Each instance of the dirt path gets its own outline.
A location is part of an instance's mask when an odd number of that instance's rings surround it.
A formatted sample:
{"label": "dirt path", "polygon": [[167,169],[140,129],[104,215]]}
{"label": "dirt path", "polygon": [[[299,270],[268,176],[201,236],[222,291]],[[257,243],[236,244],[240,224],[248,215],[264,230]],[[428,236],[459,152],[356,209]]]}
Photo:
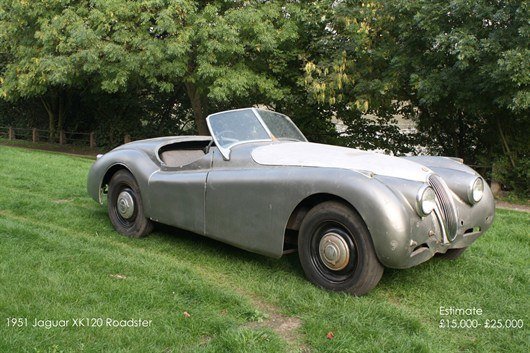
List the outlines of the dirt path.
{"label": "dirt path", "polygon": [[513,204],[503,201],[496,201],[496,208],[503,209],[512,210],[517,211],[530,213],[530,206],[526,205]]}
{"label": "dirt path", "polygon": [[304,339],[299,330],[302,323],[299,317],[289,316],[282,313],[280,308],[264,300],[254,293],[242,288],[231,281],[227,275],[213,269],[200,266],[195,267],[198,274],[207,279],[211,280],[215,283],[222,283],[221,286],[225,286],[245,298],[257,309],[266,316],[261,320],[249,322],[243,326],[250,329],[255,329],[266,328],[270,329],[283,339],[291,351],[297,351],[301,353],[311,353],[310,348],[303,343]]}
{"label": "dirt path", "polygon": [[301,325],[301,321],[299,318],[285,315],[281,313],[279,308],[267,302],[266,302],[254,295],[246,293],[240,293],[248,298],[249,298],[253,305],[269,316],[260,322],[251,322],[245,325],[247,327],[253,329],[264,328],[268,328],[275,332],[279,336],[292,348],[299,351],[299,352],[306,353],[310,352],[310,349],[302,343],[303,339],[298,331]]}

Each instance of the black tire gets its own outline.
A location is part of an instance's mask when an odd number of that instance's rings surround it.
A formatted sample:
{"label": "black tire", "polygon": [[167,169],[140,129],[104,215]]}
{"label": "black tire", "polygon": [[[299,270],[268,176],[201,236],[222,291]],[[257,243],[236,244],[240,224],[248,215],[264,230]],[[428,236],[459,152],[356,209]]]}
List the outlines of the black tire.
{"label": "black tire", "polygon": [[[153,228],[153,223],[145,216],[139,187],[133,175],[128,170],[118,170],[112,177],[109,184],[107,202],[108,200],[108,212],[111,222],[116,230],[123,235],[130,237],[137,238],[143,237],[149,234]],[[125,208],[122,207],[120,212],[118,203],[120,201],[133,206],[131,212],[131,207],[127,207],[126,211],[130,213],[130,215],[124,212]],[[132,204],[127,202],[132,200]],[[120,194],[122,196],[119,200]]]}
{"label": "black tire", "polygon": [[[359,214],[346,205],[333,201],[326,201],[312,208],[303,219],[300,229],[298,241],[299,258],[307,279],[319,287],[334,291],[345,291],[357,296],[364,295],[374,288],[381,279],[384,269],[377,258],[369,231]],[[340,258],[334,262],[329,260],[326,256],[330,254]]]}
{"label": "black tire", "polygon": [[446,260],[454,260],[460,257],[467,249],[467,247],[463,247],[465,248],[454,249],[450,249],[445,253],[440,253],[436,254],[437,257]]}

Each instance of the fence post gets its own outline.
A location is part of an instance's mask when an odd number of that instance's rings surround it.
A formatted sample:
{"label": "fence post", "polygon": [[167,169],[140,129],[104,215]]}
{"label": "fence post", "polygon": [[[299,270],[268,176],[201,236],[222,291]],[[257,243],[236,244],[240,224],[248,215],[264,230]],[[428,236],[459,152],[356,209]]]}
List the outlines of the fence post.
{"label": "fence post", "polygon": [[14,130],[12,127],[9,127],[8,132],[8,138],[9,140],[13,140],[15,139],[15,135]]}
{"label": "fence post", "polygon": [[38,133],[36,128],[33,128],[32,131],[32,140],[34,143],[38,141]]}
{"label": "fence post", "polygon": [[126,134],[124,137],[124,143],[128,143],[131,142],[131,138],[129,134]]}
{"label": "fence post", "polygon": [[61,145],[65,144],[66,140],[65,132],[62,129],[60,132],[59,138],[59,142]]}
{"label": "fence post", "polygon": [[89,145],[91,148],[95,148],[96,146],[95,138],[95,134],[94,132],[90,132],[89,139]]}

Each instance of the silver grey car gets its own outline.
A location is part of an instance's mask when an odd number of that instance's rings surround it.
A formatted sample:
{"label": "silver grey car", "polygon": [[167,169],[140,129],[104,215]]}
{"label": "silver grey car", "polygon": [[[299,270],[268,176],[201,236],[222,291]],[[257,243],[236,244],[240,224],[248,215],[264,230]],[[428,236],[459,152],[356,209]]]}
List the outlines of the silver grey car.
{"label": "silver grey car", "polygon": [[382,276],[384,267],[405,269],[427,261],[436,254],[449,259],[456,258],[492,225],[494,214],[493,195],[483,178],[457,158],[427,156],[397,157],[349,148],[310,143],[286,115],[266,110],[247,108],[211,114],[207,119],[211,136],[188,136],[155,138],[127,143],[97,158],[88,175],[88,192],[94,200],[103,203],[106,195],[110,220],[117,231],[129,237],[145,237],[153,228],[153,222],[167,224],[218,240],[255,253],[277,258],[284,254],[297,251],[305,274],[310,281],[323,288],[363,295],[376,286]]}

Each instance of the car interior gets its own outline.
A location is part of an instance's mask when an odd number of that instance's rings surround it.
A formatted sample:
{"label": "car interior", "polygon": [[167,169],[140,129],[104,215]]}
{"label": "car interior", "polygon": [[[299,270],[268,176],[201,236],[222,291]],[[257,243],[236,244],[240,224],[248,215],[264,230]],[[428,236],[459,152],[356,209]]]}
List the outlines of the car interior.
{"label": "car interior", "polygon": [[213,143],[213,138],[212,140],[200,141],[193,141],[179,142],[166,145],[160,148],[158,152],[161,160],[169,167],[181,167],[192,163],[200,159],[208,153]]}

